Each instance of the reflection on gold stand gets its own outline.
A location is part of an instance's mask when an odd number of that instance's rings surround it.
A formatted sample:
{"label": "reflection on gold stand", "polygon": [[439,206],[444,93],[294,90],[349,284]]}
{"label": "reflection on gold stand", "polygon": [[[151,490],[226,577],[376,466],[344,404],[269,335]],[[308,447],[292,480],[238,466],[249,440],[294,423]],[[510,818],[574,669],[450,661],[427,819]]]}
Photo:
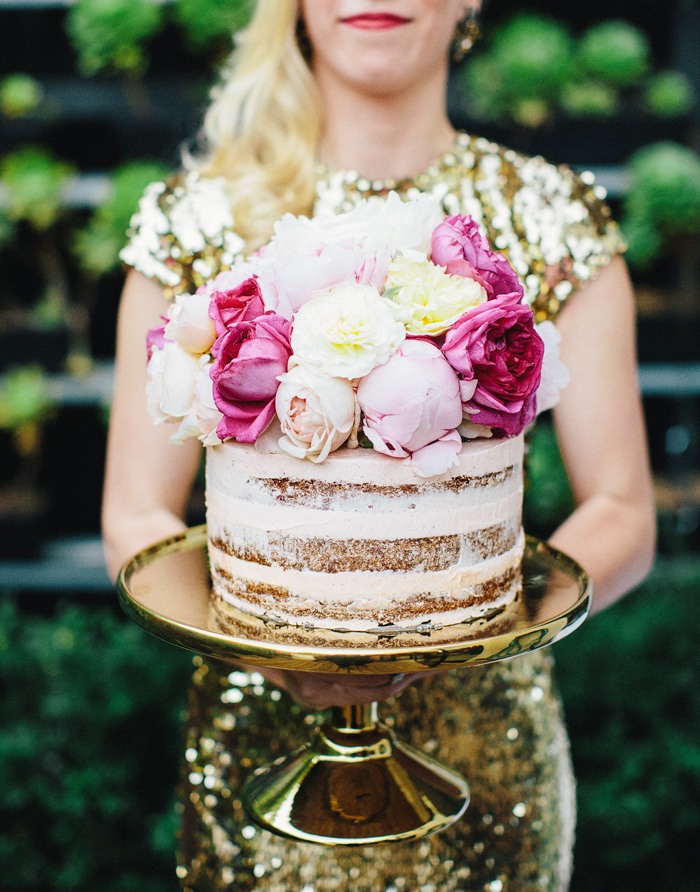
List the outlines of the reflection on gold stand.
{"label": "reflection on gold stand", "polygon": [[[206,559],[206,528],[197,527],[139,553],[122,568],[118,583],[122,606],[139,624],[162,639],[205,655],[270,668],[318,672],[385,674],[434,671],[504,660],[546,646],[570,633],[584,620],[590,604],[590,585],[586,574],[571,559],[538,541],[528,538],[523,565],[523,590],[518,606],[495,619],[387,637],[380,632],[359,634],[273,625],[239,614],[236,635],[222,632],[212,609]],[[419,838],[442,829],[460,817],[469,802],[468,786],[460,776],[395,739],[389,729],[377,721],[377,703],[333,709],[329,722],[313,732],[312,738],[302,749],[257,772],[242,792],[250,817],[263,827],[293,839],[330,845],[361,845]]]}
{"label": "reflection on gold stand", "polygon": [[389,729],[377,721],[377,703],[334,709],[329,723],[316,730],[311,741],[290,757],[259,771],[245,788],[243,796],[248,812],[258,824],[274,832],[300,840],[325,844],[359,845],[419,838],[442,829],[461,816],[469,802],[468,787],[463,779],[417,751],[395,740]]}

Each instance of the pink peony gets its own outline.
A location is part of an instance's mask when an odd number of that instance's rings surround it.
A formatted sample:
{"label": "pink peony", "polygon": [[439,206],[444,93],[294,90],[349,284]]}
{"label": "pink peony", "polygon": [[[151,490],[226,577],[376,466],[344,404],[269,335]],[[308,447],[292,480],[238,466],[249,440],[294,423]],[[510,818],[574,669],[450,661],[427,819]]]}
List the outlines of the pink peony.
{"label": "pink peony", "polygon": [[486,290],[490,299],[505,295],[514,295],[522,299],[523,287],[516,273],[504,255],[491,250],[488,240],[480,232],[477,224],[471,217],[463,215],[448,216],[434,231],[432,238],[431,258],[434,263],[444,267],[449,274],[475,278]]}
{"label": "pink peony", "polygon": [[240,442],[253,443],[261,432],[268,426],[275,413],[275,397],[279,384],[278,377],[286,372],[291,349],[290,342],[290,322],[273,313],[267,313],[253,320],[236,322],[216,343],[216,357],[210,371],[215,405],[224,416],[216,429],[220,440],[232,437]]}
{"label": "pink peony", "polygon": [[251,276],[238,285],[226,290],[215,290],[210,297],[209,315],[214,322],[217,338],[221,338],[225,334],[237,323],[243,321],[250,321],[262,315],[265,311],[261,290],[256,276]]}
{"label": "pink peony", "polygon": [[540,380],[545,345],[535,329],[533,315],[530,308],[505,295],[480,305],[463,316],[446,335],[442,350],[450,365],[460,375],[465,415],[472,424],[486,426],[510,436],[518,435],[534,418],[536,413],[536,393]]}
{"label": "pink peony", "polygon": [[358,385],[357,399],[364,416],[364,433],[378,452],[400,458],[410,456],[414,470],[421,477],[444,473],[454,464],[461,447],[461,439],[455,430],[463,419],[458,378],[435,345],[419,339],[404,341],[386,363],[373,369]]}

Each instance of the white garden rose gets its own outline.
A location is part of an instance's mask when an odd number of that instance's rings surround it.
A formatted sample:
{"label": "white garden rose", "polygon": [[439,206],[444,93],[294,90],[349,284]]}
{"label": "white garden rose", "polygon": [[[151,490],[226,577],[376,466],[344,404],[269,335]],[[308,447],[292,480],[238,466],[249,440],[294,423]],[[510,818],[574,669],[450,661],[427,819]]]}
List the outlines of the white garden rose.
{"label": "white garden rose", "polygon": [[199,366],[199,358],[184,350],[177,344],[171,341],[166,341],[162,349],[154,349],[148,364],[147,401],[148,409],[155,423],[181,421],[192,409],[195,393],[195,382]]}
{"label": "white garden rose", "polygon": [[376,251],[382,247],[394,253],[398,245],[407,250],[413,250],[429,253],[433,231],[442,221],[444,216],[439,201],[431,195],[421,194],[410,200],[404,202],[396,192],[391,192],[385,197],[374,197],[360,203],[346,213],[323,219],[322,224],[325,240],[335,242],[361,238],[363,243],[368,249]]}
{"label": "white garden rose", "polygon": [[176,433],[171,439],[175,442],[181,442],[189,437],[197,438],[206,446],[221,444],[221,440],[217,434],[217,427],[223,416],[214,403],[211,380],[209,374],[212,363],[209,356],[205,355],[200,358],[194,382],[194,393],[192,405],[189,412],[182,420]]}
{"label": "white garden rose", "polygon": [[276,410],[283,436],[279,441],[279,447],[290,455],[317,463],[322,462],[329,454],[346,442],[354,426],[356,410],[356,401],[353,387],[345,378],[329,377],[308,366],[300,364],[294,366],[286,373],[279,377],[280,385],[276,397]]}
{"label": "white garden rose", "polygon": [[535,325],[536,331],[543,341],[545,346],[540,382],[536,395],[536,410],[538,414],[554,407],[559,401],[561,390],[565,388],[569,382],[569,373],[559,354],[559,345],[562,337],[553,322],[548,320]]}
{"label": "white garden rose", "polygon": [[209,351],[216,338],[215,324],[209,315],[210,298],[206,295],[199,293],[178,295],[168,311],[169,320],[164,329],[165,337],[178,343],[180,347],[190,353],[201,355]]}
{"label": "white garden rose", "polygon": [[330,377],[339,377],[351,380],[364,376],[372,369],[386,362],[405,338],[405,330],[392,305],[382,297],[374,287],[352,283],[338,285],[318,294],[298,311],[294,320],[291,338],[292,351],[296,360],[314,367]]}
{"label": "white garden rose", "polygon": [[413,251],[399,253],[390,265],[384,294],[400,315],[409,333],[420,335],[436,336],[445,332],[464,314],[487,300],[487,294],[484,288],[473,279],[447,274],[443,268],[432,263],[425,255]]}

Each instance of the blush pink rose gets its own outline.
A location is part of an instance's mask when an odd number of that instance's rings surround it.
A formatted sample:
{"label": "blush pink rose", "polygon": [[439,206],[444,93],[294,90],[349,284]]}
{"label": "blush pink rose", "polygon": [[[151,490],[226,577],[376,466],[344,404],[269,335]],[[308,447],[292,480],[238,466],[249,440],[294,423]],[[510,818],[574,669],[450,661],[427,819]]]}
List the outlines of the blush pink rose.
{"label": "blush pink rose", "polygon": [[545,344],[536,332],[531,309],[506,295],[484,303],[465,314],[446,335],[442,351],[451,366],[460,375],[465,416],[473,424],[486,426],[507,436],[516,436],[534,419],[536,412],[536,394],[540,381]]}
{"label": "blush pink rose", "polygon": [[434,231],[432,237],[431,258],[434,263],[444,267],[449,274],[474,278],[485,288],[490,299],[505,295],[515,295],[519,300],[523,294],[523,287],[516,273],[504,255],[491,250],[489,242],[480,232],[477,224],[471,217],[464,215],[448,216]]}
{"label": "blush pink rose", "polygon": [[210,370],[214,403],[224,416],[217,427],[217,434],[222,441],[232,437],[243,443],[253,443],[270,422],[275,414],[275,397],[279,386],[278,377],[286,372],[291,351],[290,340],[290,322],[273,313],[267,313],[251,321],[241,321],[232,325],[229,331],[217,340],[216,357]]}
{"label": "blush pink rose", "polygon": [[251,276],[231,289],[214,291],[210,296],[209,315],[214,322],[217,338],[223,337],[236,323],[243,321],[250,321],[262,315],[265,311],[263,300],[257,277]]}
{"label": "blush pink rose", "polygon": [[461,439],[456,429],[463,418],[458,377],[435,345],[423,340],[411,339],[403,342],[387,362],[375,368],[359,381],[357,399],[364,416],[364,432],[376,451],[398,458],[410,457],[413,469],[420,476],[426,477],[444,473],[454,464],[461,449]]}

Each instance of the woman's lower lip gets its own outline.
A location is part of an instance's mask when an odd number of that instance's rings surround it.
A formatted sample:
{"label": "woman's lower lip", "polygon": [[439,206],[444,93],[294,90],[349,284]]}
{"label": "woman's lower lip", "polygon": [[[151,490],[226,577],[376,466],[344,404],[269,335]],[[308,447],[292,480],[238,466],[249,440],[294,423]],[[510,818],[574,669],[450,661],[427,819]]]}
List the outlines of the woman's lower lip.
{"label": "woman's lower lip", "polygon": [[353,16],[342,20],[342,23],[354,27],[365,30],[379,30],[392,28],[407,24],[411,20],[397,16],[384,14],[368,14],[364,15]]}

